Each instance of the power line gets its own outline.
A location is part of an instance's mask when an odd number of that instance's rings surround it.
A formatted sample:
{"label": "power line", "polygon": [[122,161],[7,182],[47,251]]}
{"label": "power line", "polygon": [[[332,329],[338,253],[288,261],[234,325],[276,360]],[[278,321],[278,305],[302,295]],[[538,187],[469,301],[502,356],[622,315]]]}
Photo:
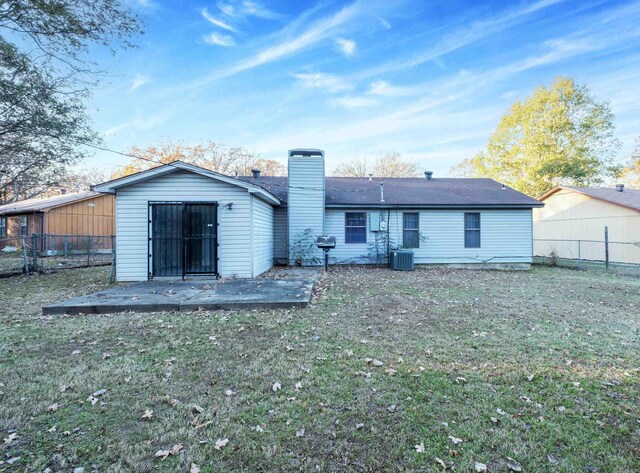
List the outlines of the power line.
{"label": "power line", "polygon": [[[315,188],[300,186],[293,186],[274,183],[270,183],[271,186],[279,187],[289,189],[320,191],[347,192],[380,192],[380,187],[384,183],[381,181],[369,181],[377,184],[376,188],[349,189]],[[91,144],[86,144],[86,146],[100,150],[117,154],[123,156],[141,160],[147,162],[161,166],[171,166],[180,169],[179,167],[174,165],[173,162],[166,163],[156,160],[111,149]],[[257,183],[251,183],[268,191],[269,189]],[[120,166],[124,167],[126,166],[122,165]]]}

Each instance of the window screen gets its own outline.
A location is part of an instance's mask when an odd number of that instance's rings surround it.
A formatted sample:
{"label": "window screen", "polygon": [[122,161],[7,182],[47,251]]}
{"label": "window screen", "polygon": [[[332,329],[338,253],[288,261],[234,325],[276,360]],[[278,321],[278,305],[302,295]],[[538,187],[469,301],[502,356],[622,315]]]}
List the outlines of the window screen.
{"label": "window screen", "polygon": [[481,243],[480,213],[464,213],[465,235],[465,248],[479,248],[481,245]]}
{"label": "window screen", "polygon": [[19,220],[20,228],[20,235],[25,237],[28,233],[28,221],[27,216],[20,216]]}
{"label": "window screen", "polygon": [[6,218],[4,217],[0,217],[0,237],[6,237]]}
{"label": "window screen", "polygon": [[403,213],[403,248],[419,248],[419,213]]}
{"label": "window screen", "polygon": [[366,243],[367,239],[366,216],[366,212],[351,212],[345,214],[345,243],[351,244],[362,243]]}

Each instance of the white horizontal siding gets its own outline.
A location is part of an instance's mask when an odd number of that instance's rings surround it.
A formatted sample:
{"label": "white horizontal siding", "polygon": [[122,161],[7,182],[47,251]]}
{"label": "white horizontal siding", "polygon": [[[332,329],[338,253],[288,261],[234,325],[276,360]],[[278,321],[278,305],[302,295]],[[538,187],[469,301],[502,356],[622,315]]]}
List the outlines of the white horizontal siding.
{"label": "white horizontal siding", "polygon": [[[290,263],[294,264],[295,255],[293,254],[305,231],[310,229],[313,240],[324,233],[324,201],[325,191],[324,158],[315,156],[307,157],[294,157],[289,157],[288,172],[288,226]],[[321,258],[323,253],[314,247],[307,256]]]}
{"label": "white horizontal siding", "polygon": [[252,214],[253,256],[253,277],[263,273],[272,267],[273,263],[274,239],[274,210],[272,206],[256,197],[252,195],[252,204],[251,206]]}
{"label": "white horizontal siding", "polygon": [[[405,210],[409,212],[419,212],[420,234],[422,238],[419,248],[414,249],[416,263],[530,263],[532,259],[532,221],[531,210],[468,210],[481,213],[481,248],[464,248],[464,210]],[[336,248],[330,252],[332,263],[351,262],[362,263],[371,261],[370,257],[376,252],[375,240],[376,233],[368,231],[366,244],[345,244],[345,212],[371,212],[371,210],[357,209],[327,209],[325,223],[327,234],[336,236],[337,242]],[[403,226],[401,209],[389,211],[388,223],[391,246],[402,244]],[[382,211],[383,220],[387,220],[387,211]],[[384,251],[383,245],[379,245],[380,250]],[[369,229],[369,217],[367,223]]]}
{"label": "white horizontal siding", "polygon": [[[116,225],[117,277],[118,281],[139,281],[148,279],[148,239],[149,235],[148,216],[148,206],[150,201],[203,201],[219,203],[218,222],[219,257],[218,270],[222,276],[252,277],[250,238],[250,195],[245,189],[185,171],[176,172],[118,190],[116,197]],[[233,201],[232,210],[226,209],[224,205]]]}
{"label": "white horizontal siding", "polygon": [[286,264],[288,260],[288,245],[287,211],[287,207],[275,207],[274,210],[274,249],[273,247],[274,259],[281,264]]}

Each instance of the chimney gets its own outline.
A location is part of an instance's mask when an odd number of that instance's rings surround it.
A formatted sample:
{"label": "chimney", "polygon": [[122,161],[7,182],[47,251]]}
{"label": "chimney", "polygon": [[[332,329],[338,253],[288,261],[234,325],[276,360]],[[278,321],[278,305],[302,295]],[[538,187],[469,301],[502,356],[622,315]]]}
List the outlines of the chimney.
{"label": "chimney", "polygon": [[67,193],[67,189],[63,188],[60,188],[60,195],[65,195]]}
{"label": "chimney", "polygon": [[[318,149],[301,148],[288,150],[288,186],[287,201],[288,223],[289,253],[289,262],[292,266],[296,263],[295,259],[300,257],[296,242],[300,245],[300,239],[307,235],[312,237],[314,242],[317,237],[324,234],[325,204],[325,172],[324,151]],[[306,257],[320,261],[323,257],[322,251],[316,248],[315,243]],[[312,264],[312,261],[302,261],[301,264]]]}
{"label": "chimney", "polygon": [[260,177],[261,171],[262,170],[258,169],[254,168],[255,169],[251,169],[252,175],[254,179],[258,179]]}
{"label": "chimney", "polygon": [[427,180],[431,180],[433,175],[433,171],[425,171],[424,173],[425,177]]}
{"label": "chimney", "polygon": [[616,191],[619,192],[623,192],[624,190],[624,184],[617,184],[616,187]]}

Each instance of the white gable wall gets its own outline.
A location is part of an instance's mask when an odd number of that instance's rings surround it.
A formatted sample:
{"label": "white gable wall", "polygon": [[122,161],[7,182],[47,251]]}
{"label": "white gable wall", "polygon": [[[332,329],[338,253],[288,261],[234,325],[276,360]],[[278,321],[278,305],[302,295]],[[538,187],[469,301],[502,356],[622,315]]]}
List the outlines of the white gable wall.
{"label": "white gable wall", "polygon": [[[218,269],[221,276],[251,277],[253,275],[251,231],[251,197],[247,190],[239,187],[185,171],[176,171],[169,174],[117,190],[116,198],[116,262],[117,281],[140,281],[148,279],[148,239],[149,235],[148,214],[149,202],[174,201],[183,202],[203,201],[219,203],[218,222],[219,259]],[[223,206],[230,202],[234,202],[231,211]]]}

